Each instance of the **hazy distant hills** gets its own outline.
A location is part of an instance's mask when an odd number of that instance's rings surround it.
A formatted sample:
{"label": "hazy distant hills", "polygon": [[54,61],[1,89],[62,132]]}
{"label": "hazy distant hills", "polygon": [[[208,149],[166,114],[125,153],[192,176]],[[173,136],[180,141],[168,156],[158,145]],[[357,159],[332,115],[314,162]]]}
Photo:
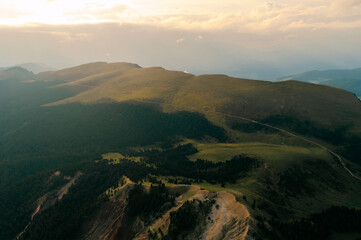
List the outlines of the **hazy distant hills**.
{"label": "hazy distant hills", "polygon": [[10,79],[23,80],[27,79],[33,76],[33,73],[21,67],[14,67],[6,69],[0,71],[0,80],[6,80]]}
{"label": "hazy distant hills", "polygon": [[288,80],[297,80],[307,82],[320,84],[332,86],[336,87],[341,88],[354,93],[358,96],[361,96],[361,68],[346,70],[331,70],[319,71],[317,70],[283,77],[277,79],[281,81]]}
{"label": "hazy distant hills", "polygon": [[32,72],[35,74],[42,72],[55,70],[55,69],[45,64],[41,63],[22,63],[24,64],[13,65],[15,66],[4,67],[0,67],[0,71],[1,71],[15,67],[20,67]]}

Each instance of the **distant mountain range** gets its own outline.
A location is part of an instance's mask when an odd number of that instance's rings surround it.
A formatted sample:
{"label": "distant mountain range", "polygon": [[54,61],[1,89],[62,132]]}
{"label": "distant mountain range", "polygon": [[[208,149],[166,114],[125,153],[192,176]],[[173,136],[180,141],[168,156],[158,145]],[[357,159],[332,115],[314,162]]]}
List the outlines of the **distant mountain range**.
{"label": "distant mountain range", "polygon": [[33,73],[21,67],[11,67],[13,68],[9,68],[2,71],[0,69],[0,81],[2,80],[13,79],[24,80],[32,77],[33,75]]}
{"label": "distant mountain range", "polygon": [[24,64],[20,64],[12,66],[4,67],[0,67],[0,71],[3,71],[12,68],[16,67],[20,67],[32,72],[35,74],[42,72],[50,71],[55,70],[54,68],[42,63],[22,63]]}
{"label": "distant mountain range", "polygon": [[361,96],[361,68],[355,68],[357,69],[343,70],[342,69],[336,70],[331,70],[317,71],[319,70],[310,71],[298,74],[291,75],[283,77],[276,79],[279,81],[291,80],[295,80],[312,83],[327,85],[344,89],[348,91],[352,92],[358,96]]}

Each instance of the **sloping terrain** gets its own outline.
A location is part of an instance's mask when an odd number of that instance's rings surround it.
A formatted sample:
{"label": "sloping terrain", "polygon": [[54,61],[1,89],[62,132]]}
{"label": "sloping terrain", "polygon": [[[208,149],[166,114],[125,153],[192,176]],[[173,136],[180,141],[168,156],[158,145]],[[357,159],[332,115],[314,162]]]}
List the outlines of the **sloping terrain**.
{"label": "sloping terrain", "polygon": [[74,177],[67,176],[63,176],[61,172],[60,171],[56,171],[51,175],[46,183],[48,185],[54,185],[54,182],[63,180],[60,178],[64,178],[64,180],[68,181],[67,183],[59,188],[56,188],[51,191],[48,192],[42,196],[38,199],[37,199],[35,203],[36,207],[34,211],[31,215],[30,221],[29,222],[21,233],[20,232],[16,238],[17,239],[21,239],[23,234],[25,233],[32,222],[35,216],[50,207],[54,205],[59,201],[61,201],[63,197],[67,194],[72,185],[74,185],[75,181],[83,174],[81,172],[77,172]]}
{"label": "sloping terrain", "polygon": [[328,80],[321,83],[319,84],[326,85],[344,89],[351,92],[355,94],[356,96],[361,97],[361,79],[331,79],[333,80]]}
{"label": "sloping terrain", "polygon": [[[62,84],[55,85],[57,89],[69,89],[75,92],[73,97],[44,105],[47,106],[54,106],[73,103],[93,104],[97,103],[126,102],[158,106],[165,112],[191,111],[203,114],[213,123],[226,129],[230,137],[235,141],[251,139],[258,142],[261,138],[279,142],[278,137],[270,137],[268,128],[259,129],[260,125],[254,125],[252,121],[257,121],[275,126],[334,145],[336,150],[345,157],[356,162],[361,161],[357,156],[361,153],[361,101],[351,93],[337,88],[295,81],[275,82],[259,81],[235,78],[222,75],[207,75],[195,76],[183,72],[169,71],[162,68],[141,68],[132,64],[120,63],[94,63],[60,71],[47,73],[46,78],[39,78],[48,81],[52,79],[58,79],[54,84],[61,82]],[[84,68],[87,70],[77,79],[73,78]],[[65,83],[59,79],[66,72],[64,79],[69,79]],[[258,132],[258,139],[254,139],[254,132]],[[93,73],[96,68],[97,73]]]}
{"label": "sloping terrain", "polygon": [[91,75],[97,74],[114,71],[125,70],[123,71],[133,68],[139,68],[139,66],[135,64],[125,63],[113,63],[97,62],[95,63],[91,63],[78,66],[57,71],[52,71],[39,73],[36,77],[37,80],[50,81],[61,81],[65,82],[77,80]]}
{"label": "sloping terrain", "polygon": [[[75,102],[88,103],[94,103],[107,99],[120,102],[125,101],[136,101],[147,104],[160,104],[165,111],[193,111],[203,113],[214,122],[224,125],[225,116],[215,116],[214,112],[256,119],[263,119],[271,116],[280,115],[314,122],[333,129],[347,126],[360,133],[361,119],[361,112],[360,101],[351,93],[335,88],[292,81],[275,83],[234,78],[223,75],[207,75],[195,76],[181,72],[171,71],[160,68],[135,68],[137,67],[123,69],[123,63],[116,64],[94,63],[91,71],[82,72],[83,66],[72,69],[67,69],[56,72],[38,75],[38,79],[47,81],[54,79],[69,81],[69,83],[60,85],[57,87],[66,87],[80,92],[76,96],[48,105],[49,106]],[[63,73],[68,73],[64,78]]]}
{"label": "sloping terrain", "polygon": [[32,73],[23,68],[19,67],[14,67],[12,68],[6,69],[2,71],[0,71],[0,81],[3,80],[9,80],[11,79],[15,81],[23,80],[31,78],[33,75]]}
{"label": "sloping terrain", "polygon": [[[345,207],[340,213],[351,212],[361,207],[360,197],[361,181],[354,176],[361,176],[360,164],[361,124],[361,103],[353,94],[337,88],[294,81],[276,83],[235,78],[222,75],[205,75],[197,76],[177,71],[169,71],[159,67],[142,68],[135,64],[101,62],[82,65],[77,67],[34,75],[20,68],[0,73],[0,150],[0,204],[7,207],[0,209],[0,239],[13,239],[30,223],[21,237],[25,239],[199,239],[226,239],[261,238],[271,232],[282,232],[282,225],[303,218],[313,221],[311,214],[319,213],[334,205]],[[352,233],[358,226],[353,225],[340,233]],[[324,231],[328,233],[341,230],[332,226]],[[58,178],[58,171],[72,177]],[[51,179],[58,179],[55,185],[50,186]],[[310,227],[301,225],[300,230]]]}
{"label": "sloping terrain", "polygon": [[[246,207],[238,202],[232,194],[225,192],[214,192],[212,193],[195,186],[179,185],[167,186],[168,191],[172,194],[178,195],[175,205],[168,210],[161,213],[156,213],[156,217],[149,222],[145,222],[138,216],[135,218],[128,218],[126,209],[129,193],[134,187],[134,183],[128,180],[123,186],[119,187],[109,201],[105,202],[94,217],[85,224],[85,231],[78,239],[87,239],[91,240],[102,239],[135,239],[139,240],[154,239],[158,239],[158,232],[162,232],[163,235],[168,235],[170,226],[172,226],[172,215],[182,209],[183,205],[190,202],[195,203],[207,202],[212,201],[210,213],[204,220],[207,224],[203,226],[197,226],[199,231],[192,230],[192,232],[182,231],[171,239],[195,239],[228,239],[241,240],[246,238],[248,232],[250,215]],[[196,236],[194,232],[199,232]]]}
{"label": "sloping terrain", "polygon": [[157,100],[161,102],[165,102],[173,97],[176,93],[192,75],[174,71],[168,71],[162,68],[135,68],[126,71],[122,70],[105,74],[87,77],[67,84],[60,85],[59,87],[66,87],[72,89],[76,89],[82,86],[90,88],[89,90],[80,93],[73,98],[62,101],[57,104],[60,104],[75,102],[90,103],[105,99],[111,99],[116,101],[145,100]]}

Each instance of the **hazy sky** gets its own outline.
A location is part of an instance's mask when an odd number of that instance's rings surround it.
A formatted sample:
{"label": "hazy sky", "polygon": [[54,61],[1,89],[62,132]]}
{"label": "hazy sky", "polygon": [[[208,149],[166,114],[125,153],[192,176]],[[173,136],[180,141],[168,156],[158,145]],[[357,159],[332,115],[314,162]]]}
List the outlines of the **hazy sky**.
{"label": "hazy sky", "polygon": [[85,0],[0,0],[0,67],[26,62],[42,62],[58,68],[94,61],[122,61],[135,62],[143,66],[159,65],[172,69],[184,70],[194,73],[222,73],[253,78],[272,78],[280,75],[314,69],[361,67],[361,0],[279,0],[275,2],[267,2],[259,0],[141,0],[125,1],[109,0],[105,1]]}

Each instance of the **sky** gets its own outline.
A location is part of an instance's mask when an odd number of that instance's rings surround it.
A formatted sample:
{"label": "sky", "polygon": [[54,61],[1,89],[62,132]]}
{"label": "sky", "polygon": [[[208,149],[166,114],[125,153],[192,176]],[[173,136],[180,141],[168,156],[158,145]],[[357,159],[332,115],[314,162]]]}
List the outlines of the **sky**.
{"label": "sky", "polygon": [[114,62],[121,61],[137,63],[142,66],[161,66],[165,68],[190,72],[195,74],[222,73],[234,76],[258,79],[268,79],[314,69],[351,68],[361,67],[361,0],[281,0],[275,1],[249,0],[133,0],[109,0],[105,1],[85,0],[0,0],[0,66],[8,66],[28,62],[41,62],[56,68],[63,68],[89,62],[100,61]]}

